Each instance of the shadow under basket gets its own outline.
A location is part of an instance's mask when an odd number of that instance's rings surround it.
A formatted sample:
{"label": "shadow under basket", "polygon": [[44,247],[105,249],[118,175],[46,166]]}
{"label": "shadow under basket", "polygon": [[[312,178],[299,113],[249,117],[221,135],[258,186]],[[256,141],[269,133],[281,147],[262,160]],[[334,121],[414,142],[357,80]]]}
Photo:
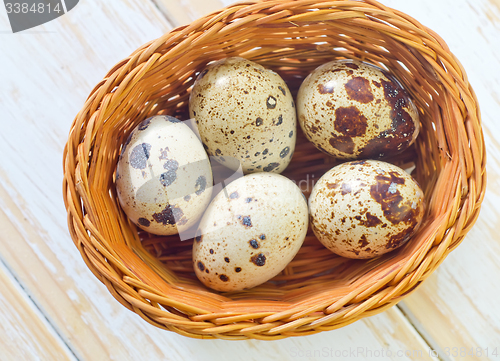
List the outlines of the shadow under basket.
{"label": "shadow under basket", "polygon": [[[405,14],[372,1],[305,1],[273,0],[235,4],[170,32],[138,49],[128,58],[118,63],[93,90],[73,123],[64,152],[64,197],[70,234],[88,267],[118,301],[151,324],[186,336],[200,338],[246,339],[250,338],[270,340],[310,334],[341,327],[387,309],[415,290],[461,242],[477,218],[485,190],[485,150],[477,101],[463,68],[440,37]],[[391,71],[411,93],[420,112],[421,132],[414,145],[392,162],[405,167],[414,167],[412,174],[424,189],[427,205],[424,222],[412,239],[399,249],[371,260],[350,260],[336,256],[321,245],[311,231],[297,256],[282,273],[263,285],[239,292],[221,293],[207,289],[195,278],[191,257],[191,241],[181,242],[177,236],[158,237],[139,230],[128,220],[118,204],[114,182],[114,170],[123,144],[132,130],[144,119],[156,114],[168,114],[187,120],[189,93],[196,77],[210,61],[238,55],[278,71],[294,94],[307,74],[321,64],[335,59],[350,58],[369,62]],[[337,163],[319,152],[300,133],[292,162],[283,174],[297,181],[308,178],[313,181]],[[311,187],[302,188],[307,197]]]}

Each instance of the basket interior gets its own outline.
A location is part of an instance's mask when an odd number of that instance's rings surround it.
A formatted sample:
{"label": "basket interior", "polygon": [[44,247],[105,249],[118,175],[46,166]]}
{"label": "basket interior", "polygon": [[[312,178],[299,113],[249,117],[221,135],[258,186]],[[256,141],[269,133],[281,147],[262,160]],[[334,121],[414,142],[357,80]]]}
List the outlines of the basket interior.
{"label": "basket interior", "polygon": [[[83,201],[94,246],[94,257],[103,260],[108,266],[104,267],[88,258],[115,296],[128,306],[134,303],[113,291],[117,287],[136,287],[131,278],[140,279],[142,289],[165,297],[162,307],[180,315],[213,312],[262,312],[286,312],[291,308],[311,315],[338,301],[342,305],[358,302],[378,293],[377,304],[392,302],[413,289],[426,275],[430,263],[421,262],[429,252],[441,252],[439,246],[450,225],[449,215],[446,211],[460,186],[459,167],[452,160],[458,153],[456,123],[462,123],[467,113],[456,84],[451,84],[446,74],[450,57],[443,48],[427,48],[424,39],[431,36],[403,17],[387,16],[377,7],[365,4],[364,15],[340,7],[310,22],[308,9],[294,11],[293,19],[282,21],[276,15],[288,11],[285,4],[264,9],[275,21],[260,17],[252,18],[253,12],[246,7],[244,12],[234,11],[203,19],[144,46],[114,68],[100,84],[117,84],[103,99],[100,105],[90,109],[91,119],[86,127],[93,127],[94,139],[83,139],[82,145],[89,150],[88,171],[86,175],[93,199]],[[282,76],[295,96],[302,81],[314,68],[328,61],[345,58],[362,60],[390,70],[404,85],[416,102],[420,114],[421,130],[416,142],[412,147],[391,161],[405,168],[414,167],[412,174],[424,190],[427,206],[424,223],[413,238],[402,247],[378,258],[366,260],[351,260],[336,256],[320,244],[311,231],[299,253],[283,272],[268,282],[250,290],[230,293],[221,293],[207,289],[198,281],[193,271],[191,255],[192,241],[182,241],[176,236],[155,236],[140,230],[130,223],[119,207],[114,186],[114,170],[122,145],[134,127],[147,117],[157,114],[173,115],[183,120],[188,119],[188,101],[191,88],[198,74],[209,63],[229,56],[241,56],[274,70]],[[299,127],[296,149],[292,162],[283,174],[294,180],[317,179],[338,162],[319,151],[306,140]],[[311,181],[303,182],[302,190],[307,197],[311,189]],[[254,12],[260,11],[265,3],[256,3]],[[214,18],[224,19],[223,24]]]}

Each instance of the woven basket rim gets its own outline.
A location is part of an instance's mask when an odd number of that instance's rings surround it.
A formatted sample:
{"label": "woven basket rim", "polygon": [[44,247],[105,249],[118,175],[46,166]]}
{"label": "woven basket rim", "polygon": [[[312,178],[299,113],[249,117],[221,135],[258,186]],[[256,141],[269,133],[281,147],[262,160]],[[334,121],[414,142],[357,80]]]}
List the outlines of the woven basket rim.
{"label": "woven basket rim", "polygon": [[[153,325],[195,338],[256,339],[271,340],[314,333],[341,327],[387,309],[414,291],[460,243],[477,219],[486,187],[485,148],[477,99],[461,64],[438,35],[409,16],[372,0],[301,0],[295,1],[269,0],[237,3],[177,28],[142,46],[114,66],[94,88],[73,122],[63,156],[63,194],[71,237],[89,268],[119,302]],[[425,225],[413,243],[379,263],[368,261],[355,266],[346,265],[346,280],[337,283],[331,280],[310,282],[308,293],[300,294],[306,283],[307,266],[300,274],[286,289],[266,287],[238,296],[210,291],[171,270],[141,247],[143,236],[120,212],[113,190],[113,178],[109,165],[115,164],[120,148],[111,142],[124,138],[142,119],[155,114],[183,112],[194,78],[207,62],[233,55],[242,56],[283,72],[291,81],[300,81],[308,71],[329,57],[361,59],[394,70],[401,81],[419,101],[419,109],[425,116],[425,131],[415,148],[418,156],[416,177],[424,181],[429,207]],[[309,151],[304,148],[297,156],[301,160]],[[308,245],[317,252],[312,240]],[[256,38],[260,41],[260,48],[255,46]]]}

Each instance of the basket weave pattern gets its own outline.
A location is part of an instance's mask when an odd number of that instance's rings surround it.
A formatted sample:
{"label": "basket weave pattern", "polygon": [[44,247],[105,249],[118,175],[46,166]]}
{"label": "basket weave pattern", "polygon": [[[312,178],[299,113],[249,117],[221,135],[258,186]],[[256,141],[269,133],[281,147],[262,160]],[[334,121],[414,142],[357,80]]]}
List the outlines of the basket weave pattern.
{"label": "basket weave pattern", "polygon": [[[63,155],[64,177],[63,191],[70,234],[88,267],[119,302],[153,325],[191,337],[237,339],[274,339],[309,334],[341,327],[390,307],[417,288],[461,242],[476,220],[485,190],[485,150],[477,101],[463,68],[439,36],[410,17],[375,1],[271,0],[236,4],[174,30],[136,50],[130,57],[118,63],[93,90],[73,123]],[[208,62],[230,56],[241,56],[278,71],[295,94],[303,78],[320,64],[339,58],[359,59],[390,69],[411,93],[419,110],[422,126],[416,144],[393,161],[402,166],[414,164],[413,175],[424,189],[428,207],[424,223],[412,240],[398,250],[371,260],[350,260],[335,256],[322,246],[310,231],[300,252],[286,269],[271,281],[250,290],[232,293],[220,293],[206,289],[194,276],[191,258],[191,241],[180,242],[178,238],[152,236],[136,228],[120,209],[114,187],[114,171],[121,145],[135,126],[148,116],[167,113],[187,120],[187,101],[195,78]],[[316,179],[337,163],[318,151],[299,134],[294,159],[284,174],[297,182],[309,176]],[[302,190],[307,196],[311,189],[309,182]]]}

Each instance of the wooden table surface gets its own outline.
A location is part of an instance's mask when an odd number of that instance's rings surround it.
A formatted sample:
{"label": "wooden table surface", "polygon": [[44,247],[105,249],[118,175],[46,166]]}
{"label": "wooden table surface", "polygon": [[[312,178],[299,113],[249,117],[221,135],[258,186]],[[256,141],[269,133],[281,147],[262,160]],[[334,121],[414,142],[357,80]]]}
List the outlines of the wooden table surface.
{"label": "wooden table surface", "polygon": [[464,66],[479,100],[488,155],[488,189],[478,221],[462,243],[424,283],[418,290],[391,309],[338,330],[277,341],[233,341],[192,339],[155,328],[119,304],[87,268],[69,236],[62,196],[62,154],[72,120],[94,86],[112,66],[144,43],[158,37],[169,30],[229,4],[232,0],[81,0],[75,9],[56,20],[24,32],[12,34],[4,8],[0,6],[0,333],[0,360],[311,360],[335,359],[350,360],[500,360],[500,231],[496,229],[500,224],[500,103],[500,0],[381,0],[384,4],[402,10],[441,35]]}

